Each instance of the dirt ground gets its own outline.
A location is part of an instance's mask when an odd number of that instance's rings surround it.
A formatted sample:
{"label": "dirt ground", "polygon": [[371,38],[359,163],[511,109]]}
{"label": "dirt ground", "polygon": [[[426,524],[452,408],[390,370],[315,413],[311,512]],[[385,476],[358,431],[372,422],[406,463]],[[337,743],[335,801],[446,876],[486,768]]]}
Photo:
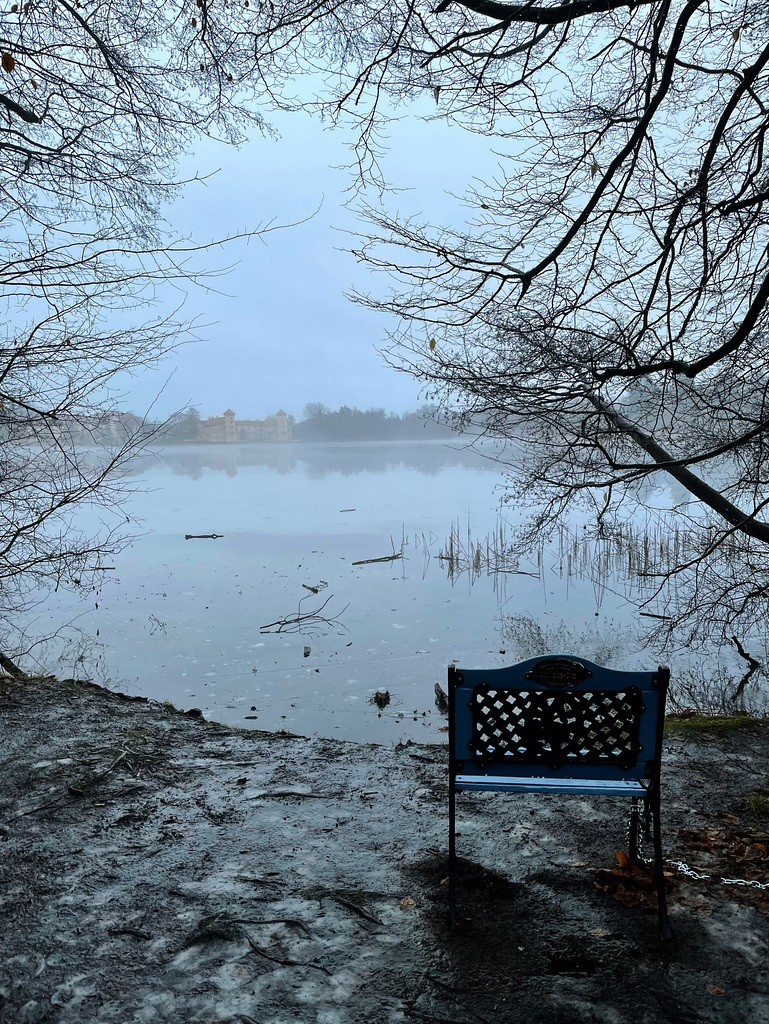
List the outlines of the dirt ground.
{"label": "dirt ground", "polygon": [[[0,680],[0,901],[0,1021],[117,1024],[289,1024],[540,1022],[551,1024],[638,1024],[713,1021],[747,1024],[769,1021],[769,890],[689,879],[670,869],[669,896],[675,944],[660,944],[648,879],[623,868],[626,810],[622,801],[533,796],[462,795],[457,813],[463,876],[460,886],[461,930],[451,935],[446,926],[446,750],[441,746],[384,747],[234,730],[146,701],[126,699],[86,684]],[[769,728],[673,735],[666,743],[663,803],[666,854],[708,873],[769,882],[768,824],[747,796],[767,785]]]}

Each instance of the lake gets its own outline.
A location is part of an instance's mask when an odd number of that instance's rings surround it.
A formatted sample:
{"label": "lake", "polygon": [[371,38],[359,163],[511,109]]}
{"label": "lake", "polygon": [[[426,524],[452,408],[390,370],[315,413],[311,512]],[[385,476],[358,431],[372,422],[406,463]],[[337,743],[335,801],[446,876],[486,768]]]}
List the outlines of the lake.
{"label": "lake", "polygon": [[[656,667],[657,655],[639,650],[637,613],[625,598],[564,570],[565,554],[553,548],[518,566],[519,573],[487,574],[476,554],[476,571],[455,559],[453,576],[439,555],[447,551],[452,533],[458,547],[514,527],[520,516],[509,504],[499,511],[503,471],[497,462],[455,442],[169,446],[136,463],[130,483],[140,489],[129,506],[145,532],[116,558],[110,584],[84,604],[67,595],[51,598],[34,616],[34,629],[52,628],[64,619],[73,620],[85,639],[47,648],[43,665],[61,676],[91,677],[130,693],[201,709],[206,718],[240,726],[377,742],[441,739],[446,720],[434,704],[435,683],[445,686],[447,664],[500,666],[547,649],[573,650],[615,667]],[[219,534],[219,539],[184,539],[188,535]],[[371,698],[387,690],[390,704]]]}

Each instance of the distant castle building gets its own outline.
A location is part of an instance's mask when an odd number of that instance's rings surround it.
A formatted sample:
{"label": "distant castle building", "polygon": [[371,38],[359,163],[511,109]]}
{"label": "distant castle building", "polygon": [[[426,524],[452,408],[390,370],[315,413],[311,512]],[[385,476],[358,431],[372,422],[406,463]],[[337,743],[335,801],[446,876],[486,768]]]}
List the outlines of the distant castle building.
{"label": "distant castle building", "polygon": [[261,441],[287,442],[292,439],[291,423],[287,415],[282,409],[264,420],[237,420],[233,411],[228,408],[221,417],[210,417],[198,423],[198,440],[207,442],[226,443]]}

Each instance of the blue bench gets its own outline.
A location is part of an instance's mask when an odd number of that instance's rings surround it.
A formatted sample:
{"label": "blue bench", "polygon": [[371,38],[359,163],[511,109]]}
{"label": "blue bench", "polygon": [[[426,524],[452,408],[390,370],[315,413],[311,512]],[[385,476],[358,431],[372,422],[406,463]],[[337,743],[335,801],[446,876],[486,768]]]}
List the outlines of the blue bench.
{"label": "blue bench", "polygon": [[663,666],[655,672],[614,671],[569,654],[529,659],[513,666],[491,670],[448,668],[449,730],[449,912],[451,929],[456,929],[456,792],[461,791],[494,791],[506,793],[552,793],[624,797],[632,799],[629,856],[637,864],[642,863],[641,832],[652,828],[660,935],[666,941],[672,937],[666,906],[660,831],[660,766],[666,695],[671,673]]}

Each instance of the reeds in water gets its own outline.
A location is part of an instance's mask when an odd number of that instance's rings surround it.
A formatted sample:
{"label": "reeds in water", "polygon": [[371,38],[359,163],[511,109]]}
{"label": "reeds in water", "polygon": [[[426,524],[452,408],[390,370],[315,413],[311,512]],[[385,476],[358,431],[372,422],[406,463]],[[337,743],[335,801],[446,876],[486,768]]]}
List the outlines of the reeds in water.
{"label": "reeds in water", "polygon": [[663,578],[671,575],[685,562],[696,559],[703,551],[702,532],[688,531],[664,523],[624,524],[603,536],[597,536],[578,526],[560,526],[549,542],[538,545],[534,550],[524,549],[521,531],[500,517],[494,531],[482,539],[475,540],[469,522],[465,529],[455,522],[438,556],[453,581],[465,573],[473,580],[481,576],[498,576],[506,574],[527,575],[542,579],[545,573],[552,573],[563,579],[589,580],[599,587],[623,585],[628,593],[640,594],[656,589]]}

